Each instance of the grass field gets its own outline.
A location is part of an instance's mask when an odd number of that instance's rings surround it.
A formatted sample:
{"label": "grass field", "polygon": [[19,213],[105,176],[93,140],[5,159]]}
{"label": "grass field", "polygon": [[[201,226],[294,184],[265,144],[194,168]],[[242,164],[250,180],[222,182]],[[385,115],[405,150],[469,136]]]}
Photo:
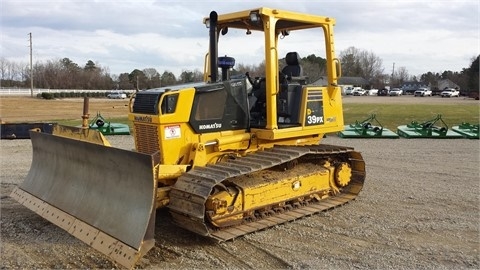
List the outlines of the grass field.
{"label": "grass field", "polygon": [[[375,114],[377,119],[383,126],[392,130],[396,130],[397,126],[408,124],[412,121],[422,122],[430,120],[441,114],[443,120],[449,127],[466,122],[473,124],[479,124],[480,103],[472,99],[457,98],[445,99],[434,97],[416,98],[412,96],[392,97],[382,97],[371,96],[367,97],[343,97],[344,124],[350,124],[367,119],[371,114]],[[83,105],[83,98],[69,99],[47,100],[25,97],[0,97],[0,117],[3,122],[33,122],[37,121],[48,122],[55,122],[66,125],[75,126],[80,125]],[[90,120],[94,117],[96,112],[100,112],[107,121],[132,125],[128,120],[128,100],[90,99]]]}
{"label": "grass field", "polygon": [[442,116],[442,120],[450,127],[465,122],[475,124],[479,124],[479,104],[466,104],[462,105],[442,104],[424,104],[420,105],[416,104],[372,104],[364,103],[360,104],[354,103],[344,104],[344,120],[346,125],[367,119],[370,115],[375,114],[378,121],[385,127],[395,131],[398,126],[408,124],[413,121],[421,123],[433,119],[439,114]]}
{"label": "grass field", "polygon": [[[454,105],[425,105],[421,106],[415,105],[394,105],[390,104],[386,105],[358,104],[346,104],[344,107],[344,120],[345,124],[355,123],[355,121],[362,121],[368,118],[374,113],[377,119],[384,127],[395,131],[398,126],[408,124],[414,121],[421,123],[433,119],[439,114],[442,116],[442,120],[446,123],[448,127],[458,125],[463,122],[474,124],[480,123],[479,116],[479,105],[473,105],[462,106]],[[109,121],[117,123],[127,124],[132,127],[127,117],[108,118]],[[61,120],[58,122],[67,125],[80,125],[82,121],[76,120]]]}
{"label": "grass field", "polygon": [[[385,127],[394,131],[398,126],[408,124],[413,121],[421,123],[433,119],[439,114],[442,116],[442,120],[450,127],[465,122],[476,124],[480,123],[479,116],[479,104],[464,105],[460,106],[456,105],[442,105],[436,104],[419,106],[416,104],[407,105],[403,104],[357,104],[353,103],[344,105],[344,120],[345,124],[355,123],[355,121],[362,121],[370,117],[370,115],[375,114],[378,121]],[[126,117],[116,117],[107,119],[111,122],[127,124],[131,127],[131,124]],[[81,120],[58,120],[59,123],[66,125],[81,125]]]}

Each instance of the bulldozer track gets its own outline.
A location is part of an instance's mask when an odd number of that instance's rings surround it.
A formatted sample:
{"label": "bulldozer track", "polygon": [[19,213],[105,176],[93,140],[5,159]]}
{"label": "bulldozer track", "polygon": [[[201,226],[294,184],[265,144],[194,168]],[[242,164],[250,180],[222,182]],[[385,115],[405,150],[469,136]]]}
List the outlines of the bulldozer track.
{"label": "bulldozer track", "polygon": [[[225,241],[260,230],[328,210],[344,204],[355,199],[362,188],[365,177],[364,162],[359,153],[348,147],[329,145],[313,145],[293,147],[277,146],[270,149],[253,153],[243,157],[202,167],[195,168],[180,177],[170,192],[170,203],[169,208],[175,223],[184,228],[197,233],[214,239],[220,242]],[[338,195],[329,197],[320,201],[271,215],[235,226],[220,229],[211,227],[206,221],[205,212],[205,204],[214,186],[229,178],[251,173],[270,168],[283,163],[294,160],[306,155],[318,158],[336,155],[345,155],[352,166],[352,180]]]}

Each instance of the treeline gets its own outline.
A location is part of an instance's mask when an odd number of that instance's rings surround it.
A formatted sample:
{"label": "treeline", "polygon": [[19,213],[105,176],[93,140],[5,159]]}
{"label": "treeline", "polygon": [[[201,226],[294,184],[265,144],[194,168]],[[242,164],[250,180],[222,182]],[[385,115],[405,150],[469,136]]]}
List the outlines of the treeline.
{"label": "treeline", "polygon": [[101,97],[105,97],[110,93],[106,92],[83,91],[81,92],[68,92],[62,91],[60,92],[44,92],[37,94],[37,97],[40,97],[44,99],[48,99],[69,98],[90,97],[94,97],[96,98]]}
{"label": "treeline", "polygon": [[[147,68],[143,70],[136,69],[129,73],[122,73],[118,75],[111,75],[109,71],[108,67],[103,67],[96,63],[90,60],[82,67],[72,61],[68,58],[64,58],[59,60],[51,60],[44,62],[37,62],[33,67],[33,79],[35,88],[52,89],[85,89],[110,90],[115,89],[128,90],[137,89],[141,90],[183,83],[203,81],[203,73],[197,70],[193,71],[184,70],[178,78],[170,71],[165,71],[161,74],[154,68]],[[0,60],[0,82],[2,87],[22,87],[29,88],[31,79],[29,66],[25,64],[12,62],[2,57]]]}
{"label": "treeline", "polygon": [[[136,69],[129,73],[122,73],[118,75],[111,75],[107,67],[103,67],[90,60],[82,67],[67,58],[59,60],[52,60],[45,63],[36,63],[33,67],[34,87],[50,89],[92,89],[107,90],[118,89],[127,90],[136,89],[140,90],[185,83],[203,81],[203,73],[199,70],[184,70],[178,78],[171,72],[167,70],[160,74],[155,68],[147,68],[142,70]],[[340,52],[339,57],[342,67],[342,77],[362,77],[370,83],[370,87],[380,89],[387,85],[400,88],[405,82],[422,82],[435,87],[440,80],[448,79],[460,86],[461,90],[479,91],[479,59],[480,55],[473,59],[469,67],[464,68],[460,71],[427,72],[418,76],[410,75],[406,67],[397,67],[392,73],[386,72],[381,58],[371,52],[351,47]],[[29,67],[25,64],[10,62],[4,58],[0,58],[0,78],[2,87],[30,87],[30,74]],[[326,59],[312,54],[301,58],[301,62],[305,76],[309,76],[311,83],[326,74]],[[236,64],[232,74],[243,74],[248,71],[252,77],[265,76],[265,62],[254,65]],[[279,60],[280,69],[286,65],[284,58]]]}
{"label": "treeline", "polygon": [[[68,58],[64,58],[60,60],[49,60],[44,63],[38,62],[33,66],[34,88],[57,89],[112,89],[114,82],[109,73],[108,68],[101,67],[90,60],[82,67],[72,61]],[[2,57],[0,60],[0,73],[2,81],[2,87],[29,87],[31,81],[29,66],[11,62]]]}
{"label": "treeline", "polygon": [[436,85],[436,82],[443,79],[448,79],[460,86],[460,90],[467,92],[479,92],[479,60],[480,56],[478,56],[473,60],[468,68],[463,68],[461,72],[446,71],[439,73],[435,73],[429,72],[425,73],[420,76],[419,81],[428,83],[430,85]]}
{"label": "treeline", "polygon": [[473,59],[470,66],[459,71],[427,72],[418,76],[410,75],[406,67],[401,66],[396,68],[390,73],[385,72],[381,58],[370,52],[358,49],[353,46],[339,53],[339,57],[342,64],[342,76],[349,77],[361,77],[369,81],[371,87],[380,89],[387,85],[400,88],[406,82],[421,82],[431,86],[432,90],[435,89],[439,81],[448,79],[459,86],[461,90],[467,91],[478,92],[479,88],[479,59],[480,55]]}

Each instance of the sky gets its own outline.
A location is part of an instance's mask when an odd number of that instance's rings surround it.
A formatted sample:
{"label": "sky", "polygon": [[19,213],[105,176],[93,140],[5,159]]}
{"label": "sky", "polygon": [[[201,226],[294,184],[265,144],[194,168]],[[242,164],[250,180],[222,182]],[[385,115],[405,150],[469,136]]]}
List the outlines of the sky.
{"label": "sky", "polygon": [[[263,1],[259,0],[227,1],[215,1],[117,0],[0,0],[0,56],[10,61],[28,64],[30,60],[29,33],[32,33],[33,63],[68,58],[82,67],[90,60],[108,69],[111,74],[129,73],[135,69],[155,68],[158,72],[171,71],[177,76],[184,70],[203,70],[205,54],[208,50],[208,30],[203,24],[203,20],[213,9],[220,14],[261,7],[267,7],[331,17],[337,21],[334,29],[336,54],[351,47],[370,52],[382,59],[385,74],[391,74],[395,68],[404,67],[410,75],[420,75],[427,72],[459,71],[470,66],[472,59],[480,54],[480,1],[432,0],[359,0]],[[239,64],[258,65],[263,58],[263,45],[248,41],[243,38],[222,45],[229,48],[225,52],[234,57]],[[308,36],[297,36],[294,49],[304,56],[310,55],[312,46],[319,38]]]}

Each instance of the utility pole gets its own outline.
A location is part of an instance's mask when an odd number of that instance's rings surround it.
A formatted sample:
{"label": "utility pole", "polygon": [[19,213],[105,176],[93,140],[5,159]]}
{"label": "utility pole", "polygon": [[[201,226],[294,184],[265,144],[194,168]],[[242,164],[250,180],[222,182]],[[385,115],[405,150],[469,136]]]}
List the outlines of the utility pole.
{"label": "utility pole", "polygon": [[136,92],[139,92],[139,84],[138,86],[139,82],[138,75],[136,77]]}
{"label": "utility pole", "polygon": [[33,72],[32,49],[32,34],[30,31],[29,35],[30,47],[30,83],[31,97],[33,97]]}
{"label": "utility pole", "polygon": [[394,74],[395,70],[395,61],[393,64],[392,72],[391,81],[390,85],[393,87]]}

